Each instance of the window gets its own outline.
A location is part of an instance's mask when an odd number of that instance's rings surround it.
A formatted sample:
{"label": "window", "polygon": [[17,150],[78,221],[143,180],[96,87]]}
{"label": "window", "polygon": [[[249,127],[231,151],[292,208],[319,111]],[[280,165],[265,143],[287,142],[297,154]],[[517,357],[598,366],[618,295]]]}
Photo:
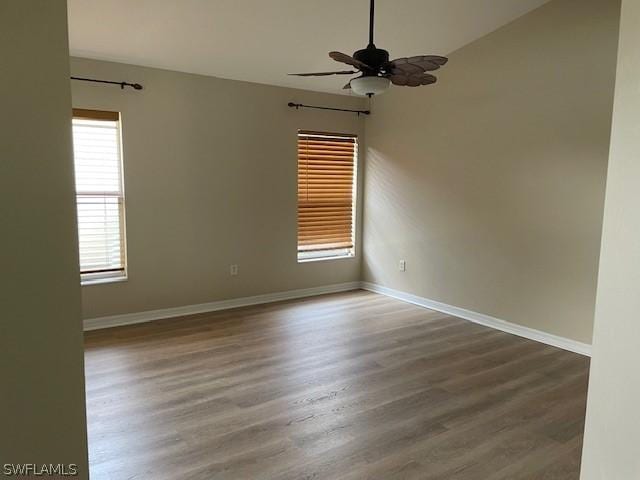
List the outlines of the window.
{"label": "window", "polygon": [[80,262],[81,280],[86,283],[126,278],[125,243],[124,200],[119,113],[89,110],[73,109],[73,136]]}
{"label": "window", "polygon": [[350,135],[298,131],[298,261],[302,261],[341,257],[354,256],[354,234],[356,178],[357,137]]}

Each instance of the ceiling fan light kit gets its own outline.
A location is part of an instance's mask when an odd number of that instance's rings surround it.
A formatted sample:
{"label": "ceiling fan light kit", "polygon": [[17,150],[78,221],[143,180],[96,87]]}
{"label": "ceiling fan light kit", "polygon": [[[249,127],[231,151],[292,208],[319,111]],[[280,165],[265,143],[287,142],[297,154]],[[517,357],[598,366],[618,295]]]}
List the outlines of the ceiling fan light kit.
{"label": "ceiling fan light kit", "polygon": [[389,61],[389,54],[386,50],[377,48],[374,43],[374,0],[370,0],[369,37],[369,42],[366,48],[357,51],[351,56],[335,51],[328,53],[331,59],[352,66],[356,70],[310,73],[299,73],[290,75],[305,76],[351,75],[358,73],[362,74],[348,82],[343,88],[352,90],[355,94],[371,96],[380,94],[387,90],[391,83],[398,86],[405,86],[414,87],[436,83],[437,77],[425,72],[435,71],[447,63],[448,58],[435,55],[424,55],[400,58]]}
{"label": "ceiling fan light kit", "polygon": [[364,96],[371,96],[383,93],[389,88],[390,84],[389,78],[378,76],[363,76],[351,80],[350,85],[351,90],[356,94]]}

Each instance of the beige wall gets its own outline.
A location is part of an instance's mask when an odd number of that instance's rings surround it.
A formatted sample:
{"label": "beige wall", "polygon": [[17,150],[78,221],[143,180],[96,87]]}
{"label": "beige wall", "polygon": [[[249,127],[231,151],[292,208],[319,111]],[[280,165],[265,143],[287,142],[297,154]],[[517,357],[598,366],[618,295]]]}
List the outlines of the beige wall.
{"label": "beige wall", "polygon": [[[374,100],[374,113],[367,123],[363,276],[365,280],[586,343],[591,339],[616,58],[619,0],[556,0],[454,53],[435,86],[418,89],[398,88]],[[404,258],[408,270],[401,274],[397,263]]]}
{"label": "beige wall", "polygon": [[[82,289],[84,318],[150,310],[359,280],[360,273],[360,247],[355,258],[298,264],[296,251],[296,129],[306,129],[359,134],[363,140],[364,119],[351,114],[289,109],[288,101],[355,108],[363,106],[363,99],[309,92],[99,61],[72,58],[72,72],[76,75],[139,82],[146,87],[141,91],[77,82],[72,83],[73,107],[116,110],[122,113],[129,281],[121,283],[87,286]],[[239,276],[229,276],[229,264],[239,264]]]}
{"label": "beige wall", "polygon": [[87,465],[80,296],[71,151],[69,65],[68,57],[66,4],[64,0],[5,0],[0,3],[0,47],[2,62],[0,81],[2,116],[0,132],[0,222],[2,229],[0,244],[2,272],[0,283],[2,314],[0,321],[0,466],[6,463],[75,463],[81,468],[79,478],[87,478]]}
{"label": "beige wall", "polygon": [[590,382],[582,472],[582,480],[630,480],[640,478],[640,333],[638,314],[640,310],[640,298],[638,291],[640,279],[640,138],[640,58],[637,53],[640,40],[640,3],[636,0],[623,0],[619,59],[608,175],[594,336],[594,347]]}

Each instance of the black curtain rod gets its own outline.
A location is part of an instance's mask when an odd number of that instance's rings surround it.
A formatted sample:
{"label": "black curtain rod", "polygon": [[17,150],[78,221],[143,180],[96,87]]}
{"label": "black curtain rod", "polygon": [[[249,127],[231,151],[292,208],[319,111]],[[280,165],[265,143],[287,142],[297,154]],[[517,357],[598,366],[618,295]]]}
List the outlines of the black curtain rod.
{"label": "black curtain rod", "polygon": [[70,78],[73,80],[83,81],[97,83],[101,83],[119,85],[122,90],[126,86],[131,87],[136,90],[142,90],[143,88],[141,84],[135,83],[124,82],[124,81],[119,82],[115,81],[103,80],[88,78],[71,76]]}
{"label": "black curtain rod", "polygon": [[289,101],[288,105],[289,107],[298,109],[301,108],[306,108],[326,110],[344,112],[354,113],[358,115],[358,116],[362,114],[365,115],[370,115],[372,111],[368,110],[358,110],[346,109],[326,107],[309,105],[301,104],[297,104]]}

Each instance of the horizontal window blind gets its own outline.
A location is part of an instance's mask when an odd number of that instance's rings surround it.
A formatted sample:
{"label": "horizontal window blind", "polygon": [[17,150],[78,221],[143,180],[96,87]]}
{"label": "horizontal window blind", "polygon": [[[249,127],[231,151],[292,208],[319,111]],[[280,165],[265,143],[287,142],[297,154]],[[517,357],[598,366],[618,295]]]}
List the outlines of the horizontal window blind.
{"label": "horizontal window blind", "polygon": [[99,278],[125,274],[124,224],[124,201],[122,175],[122,164],[120,142],[120,125],[118,113],[74,109],[73,128],[74,155],[80,259],[80,270],[84,277]]}
{"label": "horizontal window blind", "polygon": [[298,252],[299,258],[309,258],[342,254],[349,254],[353,252],[354,242],[353,222],[354,218],[354,182],[357,139],[352,136],[306,132],[299,132],[298,137]]}

